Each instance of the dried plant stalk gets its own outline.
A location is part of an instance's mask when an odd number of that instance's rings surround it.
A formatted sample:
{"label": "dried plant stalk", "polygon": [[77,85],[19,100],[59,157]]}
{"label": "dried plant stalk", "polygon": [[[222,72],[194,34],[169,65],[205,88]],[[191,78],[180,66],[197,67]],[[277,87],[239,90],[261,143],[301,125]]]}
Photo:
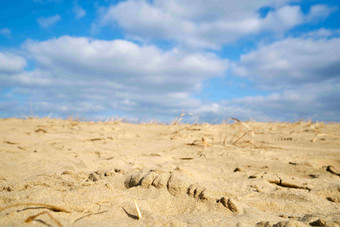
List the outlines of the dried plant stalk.
{"label": "dried plant stalk", "polygon": [[249,134],[251,135],[251,139],[250,143],[252,144],[254,148],[256,147],[254,141],[255,134],[254,130],[250,128],[250,126],[245,123],[241,121],[236,118],[230,118],[233,120],[238,123],[242,124],[244,127],[248,129],[248,131],[247,131],[239,137],[236,139],[237,140],[231,143],[234,145],[246,135]]}
{"label": "dried plant stalk", "polygon": [[[191,116],[195,116],[195,114],[191,113],[183,113],[181,114],[177,117],[176,118],[172,123],[172,125],[177,125],[182,121],[184,116],[186,115]],[[198,124],[197,123],[199,119],[199,116],[197,116],[197,117],[194,124]]]}
{"label": "dried plant stalk", "polygon": [[41,212],[35,215],[29,217],[23,222],[28,223],[32,222],[36,217],[37,217],[41,215],[46,214],[60,227],[62,227],[62,224],[55,218],[53,216],[50,212],[46,211],[42,211],[44,212]]}
{"label": "dried plant stalk", "polygon": [[48,208],[54,211],[61,212],[70,213],[72,212],[65,209],[52,205],[39,203],[16,203],[18,204],[14,204],[1,208],[0,207],[0,212],[9,208],[20,206],[40,206]]}
{"label": "dried plant stalk", "polygon": [[230,118],[235,121],[236,121],[236,122],[241,124],[245,127],[250,130],[250,127],[245,123],[241,121],[236,118]]}
{"label": "dried plant stalk", "polygon": [[142,219],[142,216],[136,201],[135,199],[134,202],[137,213],[138,220]]}
{"label": "dried plant stalk", "polygon": [[97,205],[99,205],[103,203],[111,202],[111,200],[122,196],[123,195],[117,195],[107,200],[99,201],[94,203],[84,210],[83,210],[81,214],[71,221],[71,223],[73,223],[79,220],[85,216],[83,215],[88,216],[84,214],[88,212],[91,210],[91,209]]}
{"label": "dried plant stalk", "polygon": [[240,136],[233,142],[231,143],[234,145],[246,135],[251,131],[246,131],[245,133]]}

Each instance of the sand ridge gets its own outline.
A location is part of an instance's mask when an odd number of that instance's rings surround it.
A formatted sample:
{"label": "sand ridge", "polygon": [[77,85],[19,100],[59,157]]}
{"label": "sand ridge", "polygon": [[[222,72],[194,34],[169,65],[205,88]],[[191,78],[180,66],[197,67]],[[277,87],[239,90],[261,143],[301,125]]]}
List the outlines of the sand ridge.
{"label": "sand ridge", "polygon": [[[340,226],[340,124],[316,122],[276,123],[241,122],[236,119],[228,124],[181,124],[167,125],[152,123],[134,124],[117,121],[99,122],[84,122],[75,120],[41,119],[0,119],[0,226],[22,226],[26,220],[32,225],[44,226],[48,225],[57,226],[222,226]],[[65,212],[48,207],[32,204],[48,204],[71,212]],[[138,220],[134,199],[138,205],[143,218]],[[5,208],[16,204],[23,204],[13,207]]]}

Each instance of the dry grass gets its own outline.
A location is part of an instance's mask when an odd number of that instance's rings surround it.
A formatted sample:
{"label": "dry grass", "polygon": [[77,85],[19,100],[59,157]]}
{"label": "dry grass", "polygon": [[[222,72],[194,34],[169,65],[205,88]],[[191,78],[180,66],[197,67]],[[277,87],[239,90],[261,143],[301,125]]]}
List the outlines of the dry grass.
{"label": "dry grass", "polygon": [[[96,206],[101,206],[101,204],[111,202],[113,198],[114,199],[122,196],[123,195],[119,195],[115,196],[110,199],[96,202],[91,205],[87,208],[78,216],[71,221],[71,224],[76,222],[84,218],[92,215],[99,214],[106,212],[108,211],[97,212],[97,213],[90,212],[92,208],[94,208]],[[111,185],[109,189],[112,190],[112,189]]]}
{"label": "dry grass", "polygon": [[18,204],[14,204],[1,208],[0,207],[0,212],[1,212],[5,210],[13,207],[24,206],[39,206],[47,208],[53,211],[60,212],[71,213],[71,211],[69,211],[63,208],[58,207],[53,205],[38,203],[16,203]]}
{"label": "dry grass", "polygon": [[190,146],[199,145],[203,145],[204,147],[203,151],[200,154],[200,156],[202,156],[206,157],[205,151],[206,151],[207,146],[212,146],[212,145],[208,143],[206,138],[204,137],[202,137],[201,140],[195,140],[191,143],[186,144],[188,145],[192,145]]}
{"label": "dry grass", "polygon": [[[0,207],[0,212],[1,212],[7,209],[20,206],[38,206],[50,209],[51,210],[56,212],[60,212],[71,213],[71,211],[69,211],[63,208],[61,208],[57,206],[47,204],[37,203],[16,203],[18,204],[14,204],[1,208]],[[28,223],[29,223],[33,221],[36,218],[41,215],[46,214],[60,227],[62,227],[61,223],[55,218],[53,216],[50,212],[46,211],[44,211],[37,214],[33,215],[29,217],[23,222]]]}
{"label": "dry grass", "polygon": [[134,202],[137,214],[138,220],[142,219],[142,215],[135,199]]}
{"label": "dry grass", "polygon": [[[230,145],[237,146],[241,143],[239,142],[250,143],[254,149],[255,148],[256,148],[255,142],[254,141],[255,133],[253,129],[251,129],[249,125],[244,122],[241,121],[236,118],[231,118],[239,127],[239,135],[233,135],[229,142],[229,145],[227,142],[227,138],[224,139],[223,144],[226,146]],[[247,135],[250,135],[252,140],[248,141],[243,138]],[[242,127],[246,129],[246,131],[245,132],[240,128]]]}
{"label": "dry grass", "polygon": [[[183,113],[181,114],[177,117],[175,119],[171,124],[172,125],[177,125],[183,120],[185,116],[190,116],[195,117],[195,114],[191,113]],[[200,117],[197,115],[196,114],[196,118],[193,124],[194,125],[196,125],[197,124]]]}
{"label": "dry grass", "polygon": [[28,217],[24,222],[26,223],[30,223],[31,222],[36,218],[41,215],[46,214],[58,225],[56,226],[62,227],[62,224],[55,218],[53,216],[50,212],[46,211],[42,211],[44,212],[41,212],[32,216]]}
{"label": "dry grass", "polygon": [[[255,135],[254,128],[248,124],[236,118],[229,118],[235,123],[231,124],[228,124],[228,121],[220,125],[202,124],[198,125],[192,124],[188,125],[178,128],[176,127],[186,114],[192,116],[192,114],[183,113],[177,117],[170,128],[175,126],[175,130],[170,138],[172,140],[178,138],[184,138],[197,137],[191,142],[185,144],[193,146],[203,146],[204,148],[200,155],[205,157],[207,147],[212,147],[220,144],[225,147],[234,146],[242,146],[240,147],[250,146],[253,148],[259,148],[259,146],[255,144]],[[235,133],[230,136],[230,131],[239,131]],[[229,132],[222,133],[227,130]]]}

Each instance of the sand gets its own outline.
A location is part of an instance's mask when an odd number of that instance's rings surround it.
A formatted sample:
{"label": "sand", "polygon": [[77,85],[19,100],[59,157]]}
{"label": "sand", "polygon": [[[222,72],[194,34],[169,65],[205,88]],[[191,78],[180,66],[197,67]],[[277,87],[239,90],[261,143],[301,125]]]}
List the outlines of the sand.
{"label": "sand", "polygon": [[[34,119],[0,119],[0,226],[23,226],[27,225],[42,226],[139,226],[340,226],[340,123],[307,122],[285,123],[233,122],[218,125],[204,124],[191,125],[187,124],[166,125],[153,123],[141,124],[134,124],[117,121],[103,122],[83,122],[74,120]],[[138,217],[134,201],[138,204],[141,218]],[[58,207],[52,209],[44,204]]]}

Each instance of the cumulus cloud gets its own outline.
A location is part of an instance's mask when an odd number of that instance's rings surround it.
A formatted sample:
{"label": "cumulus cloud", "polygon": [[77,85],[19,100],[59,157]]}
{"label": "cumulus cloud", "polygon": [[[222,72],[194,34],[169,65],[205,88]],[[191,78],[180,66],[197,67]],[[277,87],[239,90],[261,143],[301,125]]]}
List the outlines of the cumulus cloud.
{"label": "cumulus cloud", "polygon": [[78,5],[75,5],[73,9],[73,13],[74,12],[77,19],[84,17],[86,15],[86,11]]}
{"label": "cumulus cloud", "polygon": [[108,41],[64,36],[59,38],[41,42],[29,41],[24,44],[23,48],[36,64],[36,69],[32,71],[22,71],[7,76],[7,83],[14,87],[18,94],[30,96],[35,108],[39,108],[39,112],[48,114],[50,112],[58,113],[64,117],[71,114],[82,116],[93,116],[97,114],[105,115],[123,115],[123,113],[143,119],[148,119],[150,114],[160,119],[164,119],[170,116],[172,117],[186,108],[193,109],[200,105],[200,101],[194,98],[193,94],[199,91],[204,80],[223,75],[228,67],[228,61],[219,58],[213,54],[204,52],[196,53],[189,53],[176,49],[165,51],[151,45],[138,45],[132,42],[121,40]]}
{"label": "cumulus cloud", "polygon": [[61,20],[60,14],[59,16],[58,14],[50,17],[41,17],[37,19],[37,20],[39,24],[42,28],[46,28],[51,26],[55,24],[59,21]]}
{"label": "cumulus cloud", "polygon": [[[215,116],[222,116],[222,113],[228,113],[232,116],[239,116],[244,119],[269,120],[297,120],[301,119],[326,120],[340,121],[340,100],[336,97],[340,97],[340,38],[320,38],[320,36],[313,35],[313,39],[311,36],[296,38],[288,38],[269,44],[260,46],[255,50],[241,56],[240,60],[236,63],[232,63],[231,70],[232,74],[244,77],[252,81],[252,82],[257,89],[273,92],[265,96],[244,97],[231,100],[225,100],[216,104],[218,107]],[[318,33],[333,33],[337,31],[320,30]]]}
{"label": "cumulus cloud", "polygon": [[[204,82],[217,76],[223,76],[228,68],[229,62],[209,52],[189,52],[175,48],[168,50],[163,50],[153,45],[144,45],[122,40],[107,41],[80,37],[65,36],[45,41],[27,41],[22,48],[36,65],[35,70],[25,71],[26,60],[18,55],[0,52],[0,83],[2,88],[10,88],[12,96],[6,96],[6,101],[0,102],[0,111],[9,109],[15,114],[29,114],[30,110],[28,103],[32,102],[33,112],[38,112],[44,117],[53,112],[53,116],[66,117],[70,115],[95,119],[104,119],[110,116],[125,116],[129,119],[149,120],[153,118],[167,121],[182,112],[191,112],[201,116],[202,121],[219,122],[224,118],[235,117],[245,120],[251,119],[268,121],[273,120],[293,121],[301,119],[326,120],[340,121],[340,79],[340,49],[340,39],[335,37],[320,38],[316,35],[294,38],[286,38],[270,44],[263,44],[256,49],[241,56],[240,60],[231,64],[230,74],[244,77],[252,81],[257,89],[267,91],[268,95],[243,97],[228,100],[216,101],[200,99],[194,96],[201,91]],[[17,100],[18,96],[25,101],[25,106]]]}
{"label": "cumulus cloud", "polygon": [[273,92],[267,95],[244,97],[212,103],[203,104],[199,110],[204,117],[209,119],[216,118],[236,116],[242,119],[252,119],[265,121],[272,120],[291,121],[303,119],[310,119],[324,121],[340,121],[340,72],[340,39],[336,37],[330,38],[338,30],[332,30],[320,29],[311,34],[297,38],[288,38],[269,44],[260,46],[255,50],[241,56],[240,60],[231,66],[231,74],[245,77],[251,81],[257,89]]}
{"label": "cumulus cloud", "polygon": [[[295,121],[303,119],[307,120],[311,119],[321,121],[340,121],[340,102],[338,98],[340,95],[340,78],[334,78],[330,80],[312,84],[304,85],[294,89],[289,89],[279,92],[275,92],[265,96],[253,96],[238,98],[230,100],[225,100],[217,103],[204,105],[200,109],[202,117],[206,119],[220,119],[224,117],[236,117],[245,120],[251,119],[261,121]],[[214,112],[209,111],[214,104],[215,108]]]}
{"label": "cumulus cloud", "polygon": [[293,27],[303,23],[305,19],[305,16],[303,15],[299,6],[284,6],[276,10],[268,13],[268,15],[261,21],[262,27],[263,30],[268,29],[266,30],[271,30],[278,31],[278,32],[287,30]]}
{"label": "cumulus cloud", "polygon": [[330,30],[332,29],[319,28],[321,29],[314,30],[303,34],[302,36],[306,38],[310,38],[317,39],[324,38],[335,37],[340,35],[340,29]]}
{"label": "cumulus cloud", "polygon": [[[143,0],[128,0],[115,5],[110,6],[100,17],[96,25],[98,27],[117,23],[126,30],[129,36],[133,38],[145,40],[153,39],[174,40],[182,44],[190,46],[217,49],[222,45],[236,40],[245,35],[258,34],[263,31],[269,31],[282,32],[301,24],[319,18],[324,18],[330,14],[332,10],[325,5],[317,5],[312,7],[309,14],[304,15],[299,6],[286,5],[291,1],[276,1],[272,0],[256,1],[242,1],[242,5],[235,1],[220,1],[216,0],[210,1],[201,0],[197,1],[183,0],[173,0],[167,1],[157,0],[152,2]],[[266,15],[262,18],[257,11],[264,7],[269,7],[273,9]]]}
{"label": "cumulus cloud", "polygon": [[337,10],[337,8],[335,7],[330,7],[326,5],[320,4],[316,4],[318,5],[315,5],[310,8],[310,12],[306,19],[306,20],[311,21],[323,19],[327,18],[331,13]]}
{"label": "cumulus cloud", "polygon": [[340,38],[323,39],[301,38],[288,38],[268,45],[261,46],[256,50],[246,54],[242,55],[239,62],[233,65],[233,72],[235,75],[244,76],[250,79],[259,87],[267,89],[273,89],[295,87],[306,84],[316,83],[338,77],[340,77]]}
{"label": "cumulus cloud", "polygon": [[22,71],[27,64],[25,59],[22,57],[9,53],[4,52],[0,52],[0,73],[9,73],[9,74],[18,72]]}
{"label": "cumulus cloud", "polygon": [[[92,77],[110,79],[126,83],[137,83],[140,85],[153,85],[153,86],[166,85],[171,89],[177,90],[190,88],[191,89],[196,89],[202,80],[221,75],[227,66],[227,62],[219,59],[215,55],[207,53],[188,53],[175,49],[168,51],[164,51],[154,46],[150,45],[141,46],[128,41],[120,40],[107,41],[84,38],[76,38],[66,36],[43,42],[36,42],[32,41],[28,42],[23,46],[31,53],[39,67],[48,69],[52,72],[65,76],[71,75],[78,76],[78,73],[84,79],[89,79]],[[184,76],[186,80],[181,80]]]}

